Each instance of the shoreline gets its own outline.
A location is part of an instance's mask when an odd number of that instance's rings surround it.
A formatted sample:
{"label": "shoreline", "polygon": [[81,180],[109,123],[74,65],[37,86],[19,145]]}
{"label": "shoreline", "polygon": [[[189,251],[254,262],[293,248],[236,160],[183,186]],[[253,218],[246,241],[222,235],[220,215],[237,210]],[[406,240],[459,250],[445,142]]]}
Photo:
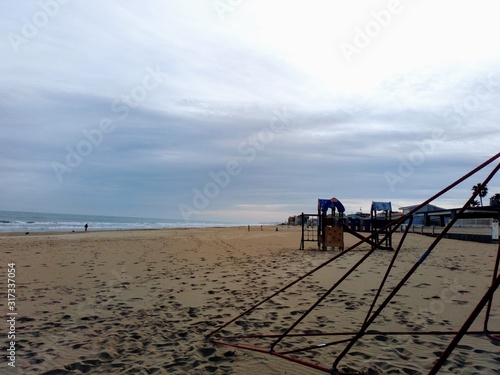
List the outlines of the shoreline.
{"label": "shoreline", "polygon": [[211,220],[197,220],[169,219],[113,216],[70,214],[30,212],[0,211],[0,233],[19,233],[23,234],[28,233],[77,232],[84,231],[84,227],[87,223],[89,231],[126,230],[137,230],[183,228],[225,227],[250,225],[259,225],[264,223],[255,223],[250,220],[247,222]]}
{"label": "shoreline", "polygon": [[[224,225],[204,226],[182,227],[154,228],[139,228],[117,229],[101,229],[103,230],[95,229],[86,231],[82,230],[74,231],[46,231],[28,232],[28,233],[20,231],[14,232],[0,232],[0,237],[12,237],[41,236],[48,235],[52,236],[57,235],[67,235],[104,233],[127,232],[139,232],[160,231],[183,230],[213,229],[238,228],[247,229],[247,225],[243,224],[239,224],[235,225]],[[261,224],[250,224],[250,227],[255,231],[260,229]],[[275,228],[277,225],[262,224],[263,228],[270,227]]]}

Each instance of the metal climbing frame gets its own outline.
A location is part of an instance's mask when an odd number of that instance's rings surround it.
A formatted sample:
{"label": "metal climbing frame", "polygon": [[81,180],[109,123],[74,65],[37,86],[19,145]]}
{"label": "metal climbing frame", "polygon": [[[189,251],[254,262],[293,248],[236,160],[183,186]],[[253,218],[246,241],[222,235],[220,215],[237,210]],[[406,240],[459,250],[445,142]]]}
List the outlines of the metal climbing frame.
{"label": "metal climbing frame", "polygon": [[305,246],[304,242],[314,242],[318,243],[318,250],[319,248],[319,244],[318,239],[320,235],[320,230],[318,224],[318,214],[304,214],[302,211],[301,216],[301,238],[300,249],[304,250]]}
{"label": "metal climbing frame", "polygon": [[374,236],[373,240],[372,248],[377,248],[385,250],[394,250],[392,246],[392,234],[391,230],[392,216],[392,207],[391,202],[376,202],[372,201],[371,210],[371,231]]}
{"label": "metal climbing frame", "polygon": [[[370,326],[393,299],[414,273],[426,260],[449,230],[493,177],[500,168],[500,163],[495,167],[482,183],[480,188],[476,190],[429,247],[390,291],[388,295],[383,301],[379,302],[379,298],[382,290],[407,236],[410,225],[407,225],[370,305],[360,329],[353,332],[306,332],[297,330],[292,333],[299,323],[319,305],[376,250],[373,247],[355,264],[348,270],[302,314],[287,328],[278,334],[260,334],[229,336],[223,333],[223,329],[255,310],[265,303],[339,258],[355,249],[362,243],[373,243],[374,237],[383,233],[390,227],[391,234],[407,221],[412,221],[413,214],[425,206],[498,159],[500,152],[456,181],[393,222],[375,232],[351,246],[249,308],[245,311],[217,328],[206,336],[213,343],[273,355],[324,372],[336,375],[342,375],[339,365],[341,361],[359,340],[370,335],[452,335],[453,337],[448,346],[439,356],[428,373],[432,375],[437,373],[464,335],[476,334],[483,334],[492,340],[500,341],[500,331],[493,331],[489,329],[488,324],[494,294],[500,283],[499,267],[500,263],[500,242],[498,247],[496,261],[493,272],[491,284],[459,330],[455,331],[370,331]],[[298,358],[291,355],[297,352],[321,348],[341,344],[345,345],[329,367]],[[336,336],[345,337],[324,344],[281,351],[276,350],[276,346],[287,336],[293,337],[302,336]],[[273,339],[269,348],[260,348],[241,344],[230,340],[243,340],[248,338]],[[486,306],[486,311],[483,331],[469,331],[470,326]],[[382,234],[381,241],[386,240]]]}

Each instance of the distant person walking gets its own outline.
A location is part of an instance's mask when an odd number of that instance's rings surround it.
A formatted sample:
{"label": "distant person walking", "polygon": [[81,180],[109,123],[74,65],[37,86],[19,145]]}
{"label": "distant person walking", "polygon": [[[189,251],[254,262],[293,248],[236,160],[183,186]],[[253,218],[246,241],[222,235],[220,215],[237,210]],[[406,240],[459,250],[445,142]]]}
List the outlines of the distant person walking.
{"label": "distant person walking", "polygon": [[250,225],[248,225],[248,231],[250,231]]}
{"label": "distant person walking", "polygon": [[88,223],[86,223],[84,227],[85,228],[85,232],[87,232],[88,227]]}

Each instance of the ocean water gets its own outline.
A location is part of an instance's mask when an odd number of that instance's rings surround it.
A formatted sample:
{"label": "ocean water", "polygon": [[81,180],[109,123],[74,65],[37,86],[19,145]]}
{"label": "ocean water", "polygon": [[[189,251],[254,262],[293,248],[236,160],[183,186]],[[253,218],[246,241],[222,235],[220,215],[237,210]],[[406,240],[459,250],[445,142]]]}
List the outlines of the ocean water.
{"label": "ocean water", "polygon": [[61,232],[84,231],[84,226],[87,222],[89,231],[104,230],[150,229],[175,228],[207,227],[220,226],[236,226],[242,224],[234,223],[199,221],[190,221],[162,219],[124,217],[81,215],[26,212],[0,211],[0,232]]}

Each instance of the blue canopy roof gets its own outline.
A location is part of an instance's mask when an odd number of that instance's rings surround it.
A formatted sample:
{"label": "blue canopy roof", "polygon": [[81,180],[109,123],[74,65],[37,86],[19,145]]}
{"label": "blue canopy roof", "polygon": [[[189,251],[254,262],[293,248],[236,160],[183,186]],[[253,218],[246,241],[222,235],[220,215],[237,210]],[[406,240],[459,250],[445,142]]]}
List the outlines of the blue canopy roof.
{"label": "blue canopy roof", "polygon": [[392,211],[392,207],[391,202],[372,202],[372,210],[377,211],[383,211],[387,210],[388,211]]}
{"label": "blue canopy roof", "polygon": [[318,199],[318,204],[321,209],[322,213],[326,213],[329,208],[334,208],[338,210],[341,213],[345,212],[345,208],[339,200],[335,198],[330,198],[332,199]]}

